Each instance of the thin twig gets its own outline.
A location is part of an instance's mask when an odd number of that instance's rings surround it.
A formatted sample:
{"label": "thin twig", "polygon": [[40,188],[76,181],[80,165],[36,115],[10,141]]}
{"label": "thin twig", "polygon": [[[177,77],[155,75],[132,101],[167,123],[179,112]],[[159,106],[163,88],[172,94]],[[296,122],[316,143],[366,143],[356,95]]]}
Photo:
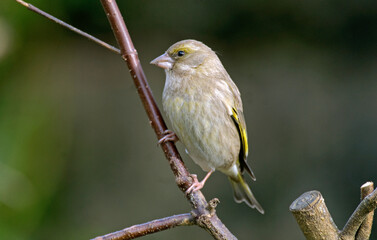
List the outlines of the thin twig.
{"label": "thin twig", "polygon": [[16,1],[30,10],[37,13],[58,24],[63,26],[76,33],[100,45],[106,48],[115,53],[120,54],[120,50],[113,46],[83,31],[74,27],[71,25],[53,16],[34,6],[21,0],[16,0]]}
{"label": "thin twig", "polygon": [[354,239],[357,231],[364,220],[369,213],[374,211],[376,209],[377,205],[377,190],[376,188],[373,192],[366,197],[364,199],[358,206],[353,213],[347,222],[340,235],[342,240],[350,239]]}
{"label": "thin twig", "polygon": [[160,219],[154,220],[150,222],[132,226],[128,228],[112,233],[102,236],[94,238],[93,240],[126,240],[133,239],[138,237],[172,228],[178,226],[190,226],[195,224],[194,218],[189,212],[184,214],[176,215]]}
{"label": "thin twig", "polygon": [[[371,211],[366,217],[358,230],[356,234],[356,240],[365,240],[369,239],[371,232],[373,223],[374,211]],[[362,200],[367,196],[373,192],[374,186],[373,182],[367,182],[361,186],[361,200]]]}
{"label": "thin twig", "polygon": [[[374,211],[371,211],[366,217],[358,230],[356,234],[356,240],[365,240],[369,239],[371,232],[373,223]],[[367,196],[373,192],[374,186],[373,182],[367,182],[361,186],[361,200],[362,200]]]}

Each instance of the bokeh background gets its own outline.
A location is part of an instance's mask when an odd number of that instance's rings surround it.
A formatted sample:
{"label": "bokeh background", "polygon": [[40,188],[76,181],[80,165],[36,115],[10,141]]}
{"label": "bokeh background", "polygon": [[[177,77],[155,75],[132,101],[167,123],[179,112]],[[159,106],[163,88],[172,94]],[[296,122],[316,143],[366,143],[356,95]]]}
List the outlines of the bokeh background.
{"label": "bokeh background", "polygon": [[[305,239],[289,210],[290,203],[306,191],[317,190],[321,192],[338,227],[342,228],[359,202],[359,187],[368,180],[377,181],[377,2],[373,0],[352,1],[292,1],[288,0],[246,1],[158,1],[132,0],[119,3],[156,100],[160,107],[165,75],[163,71],[149,64],[152,59],[161,54],[174,42],[190,38],[203,41],[218,53],[225,66],[242,93],[249,136],[252,145],[249,160],[258,180],[250,185],[266,211],[265,215],[233,201],[232,192],[226,177],[219,173],[212,175],[203,191],[208,200],[216,196],[222,201],[216,210],[222,220],[239,239]],[[173,176],[154,135],[125,65],[119,56],[80,37],[9,0],[1,0],[0,5],[0,239],[14,240],[73,239],[88,239],[150,220],[189,211],[189,205],[175,184]],[[112,33],[99,1],[80,0],[38,0],[31,3],[60,18],[110,43],[115,44]],[[143,239],[212,239],[205,231],[197,227],[182,227],[148,236]],[[191,172],[204,176],[202,170],[191,161],[178,143],[184,159]],[[371,240],[377,238],[377,226],[375,225]]]}

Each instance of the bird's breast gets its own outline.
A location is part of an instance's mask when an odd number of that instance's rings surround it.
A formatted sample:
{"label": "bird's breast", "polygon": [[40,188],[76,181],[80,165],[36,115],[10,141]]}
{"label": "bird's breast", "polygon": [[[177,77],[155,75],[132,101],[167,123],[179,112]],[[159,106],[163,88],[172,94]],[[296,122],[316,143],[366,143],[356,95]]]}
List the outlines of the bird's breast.
{"label": "bird's breast", "polygon": [[208,95],[204,94],[200,96],[193,96],[184,92],[178,95],[176,91],[175,94],[166,94],[163,98],[163,105],[165,112],[171,123],[173,129],[188,151],[190,155],[197,164],[201,166],[203,170],[207,171],[230,165],[237,159],[240,147],[239,137],[235,126],[221,101]]}

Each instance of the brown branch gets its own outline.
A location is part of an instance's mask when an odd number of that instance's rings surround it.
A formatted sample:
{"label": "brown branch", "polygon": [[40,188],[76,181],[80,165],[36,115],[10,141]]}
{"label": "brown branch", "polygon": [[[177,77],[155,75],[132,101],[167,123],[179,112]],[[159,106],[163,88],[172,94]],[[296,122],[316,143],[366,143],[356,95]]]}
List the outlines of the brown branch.
{"label": "brown branch", "polygon": [[[101,0],[104,9],[121,50],[122,57],[127,63],[130,72],[151,124],[159,140],[164,137],[164,133],[167,129],[166,125],[154,99],[148,84],[137,54],[128,31],[115,0]],[[236,239],[212,210],[200,190],[196,192],[186,195],[192,206],[192,213],[198,225],[204,228],[216,239]],[[185,192],[192,183],[192,179],[190,174],[185,166],[177,149],[173,141],[160,144],[175,176],[175,180],[180,189]]]}
{"label": "brown branch", "polygon": [[[101,0],[103,6],[121,50],[122,58],[126,61],[132,78],[136,87],[149,119],[150,123],[156,134],[158,139],[160,139],[164,136],[163,134],[167,129],[166,125],[153,97],[140,63],[136,49],[135,49],[129,34],[115,1],[111,0]],[[187,189],[192,184],[190,175],[183,163],[174,143],[169,141],[160,145],[169,161],[173,171],[177,179],[176,180],[183,191]]]}
{"label": "brown branch", "polygon": [[94,240],[127,240],[132,239],[157,232],[172,228],[178,226],[190,226],[195,224],[194,217],[189,213],[184,214],[176,215],[168,217],[137,225],[132,226],[119,231],[95,238]]}
{"label": "brown branch", "polygon": [[[357,232],[356,236],[356,240],[364,240],[369,239],[371,232],[373,223],[374,211],[367,214],[367,215]],[[373,182],[367,182],[361,186],[361,200],[362,200],[367,196],[373,192],[374,186]]]}
{"label": "brown branch", "polygon": [[120,54],[120,50],[93,36],[81,30],[76,28],[69,24],[45,12],[29,3],[27,3],[21,0],[16,0],[16,1],[30,10],[40,15],[45,17],[50,20],[84,37],[102,46],[115,53]]}
{"label": "brown branch", "polygon": [[373,212],[377,207],[377,189],[373,190],[373,183],[366,183],[361,187],[362,197],[363,199],[350,217],[342,231],[339,231],[332,219],[321,195],[318,191],[313,191],[305,193],[298,198],[291,204],[290,209],[304,234],[306,239],[319,240],[334,240],[338,239],[345,240],[354,240],[355,238],[358,240],[365,240],[369,239],[373,220]]}

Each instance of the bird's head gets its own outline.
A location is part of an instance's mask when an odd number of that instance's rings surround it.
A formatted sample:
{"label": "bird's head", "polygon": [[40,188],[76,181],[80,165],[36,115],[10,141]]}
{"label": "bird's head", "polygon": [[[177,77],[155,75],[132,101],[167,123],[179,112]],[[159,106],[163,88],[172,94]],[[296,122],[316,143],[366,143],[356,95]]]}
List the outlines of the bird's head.
{"label": "bird's head", "polygon": [[205,63],[207,59],[213,59],[213,55],[217,59],[216,54],[207,46],[201,42],[194,40],[184,40],[174,44],[163,54],[152,61],[151,63],[168,71],[181,72],[185,72],[193,70],[197,68]]}

